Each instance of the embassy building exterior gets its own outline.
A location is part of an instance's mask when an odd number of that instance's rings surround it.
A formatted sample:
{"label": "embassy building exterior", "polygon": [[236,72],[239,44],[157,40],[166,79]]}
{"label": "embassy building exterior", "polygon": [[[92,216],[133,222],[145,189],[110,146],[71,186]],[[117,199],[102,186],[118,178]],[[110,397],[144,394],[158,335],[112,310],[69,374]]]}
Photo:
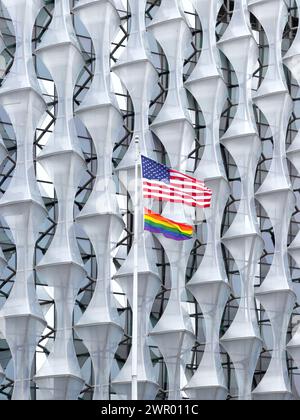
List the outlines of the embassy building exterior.
{"label": "embassy building exterior", "polygon": [[[0,0],[1,61],[0,112],[0,223],[0,350],[0,399],[30,400],[131,400],[132,364],[132,329],[134,240],[138,249],[138,323],[137,366],[138,400],[285,400],[300,399],[300,288],[300,122],[299,94],[300,74],[299,0]],[[143,205],[155,213],[194,227],[192,238],[180,242],[144,230],[144,212],[134,212],[135,192],[135,137],[144,156],[204,182],[212,192],[211,206],[203,209],[145,198]],[[134,235],[134,221],[137,220],[138,235]]]}

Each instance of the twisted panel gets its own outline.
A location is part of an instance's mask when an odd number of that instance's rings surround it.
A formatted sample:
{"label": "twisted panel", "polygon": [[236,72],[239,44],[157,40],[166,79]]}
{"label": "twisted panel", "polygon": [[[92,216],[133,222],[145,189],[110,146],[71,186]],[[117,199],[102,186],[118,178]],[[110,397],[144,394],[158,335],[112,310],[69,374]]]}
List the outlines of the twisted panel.
{"label": "twisted panel", "polygon": [[46,171],[54,185],[57,197],[58,217],[55,234],[49,248],[37,267],[38,274],[53,289],[56,314],[56,334],[53,348],[41,369],[37,373],[35,379],[40,391],[40,399],[77,399],[82,388],[83,382],[73,343],[73,310],[77,294],[85,276],[85,272],[76,240],[73,216],[73,210],[76,191],[85,168],[85,162],[76,132],[73,115],[73,92],[76,80],[83,65],[83,61],[72,24],[69,0],[56,0],[52,21],[38,49],[38,54],[50,72],[56,87],[58,99],[56,123],[50,139],[38,157],[40,163]]}
{"label": "twisted panel", "polygon": [[[299,26],[294,41],[292,45],[284,57],[284,64],[288,67],[299,86],[300,86],[300,72],[299,74],[300,66],[300,29]],[[300,172],[300,132],[298,131],[293,142],[287,151],[287,156],[294,166],[299,174]],[[300,365],[300,326],[298,325],[291,340],[290,341],[287,346],[287,350],[294,360],[298,368]],[[300,231],[288,248],[289,253],[295,261],[298,267],[300,266]],[[300,1],[296,0],[298,11],[298,17],[300,10]]]}
{"label": "twisted panel", "polygon": [[222,138],[222,142],[235,161],[241,181],[241,195],[237,213],[231,225],[223,237],[223,242],[232,255],[239,271],[241,280],[239,306],[235,317],[230,327],[222,338],[222,344],[228,353],[234,365],[238,388],[238,397],[243,400],[251,398],[253,377],[261,347],[261,341],[256,316],[254,296],[254,284],[258,266],[258,261],[263,249],[263,242],[260,236],[254,201],[254,184],[257,166],[261,151],[261,143],[257,133],[252,102],[252,75],[256,67],[258,56],[258,49],[250,28],[249,14],[246,0],[242,0],[235,3],[232,19],[226,31],[218,44],[220,48],[229,60],[235,72],[239,88],[238,102],[235,116],[229,128]]}
{"label": "twisted panel", "polygon": [[[0,166],[8,156],[8,152],[3,140],[2,136],[0,134]],[[5,256],[4,256],[2,248],[0,248],[0,273],[2,272],[5,267],[7,263]],[[0,34],[0,53],[1,55],[5,48],[5,44],[2,35],[1,31]],[[1,369],[1,365],[0,368],[0,377],[2,374]],[[1,71],[4,71],[4,68],[1,68]],[[2,66],[3,63],[1,61],[0,65]],[[0,57],[3,58],[4,60],[4,57]]]}
{"label": "twisted panel", "polygon": [[[5,158],[6,158],[7,154],[7,150],[5,146],[2,138],[0,136],[0,166]],[[4,254],[2,248],[0,248],[0,274],[1,276],[7,264],[7,262]],[[5,376],[5,374],[1,365],[0,363],[0,384],[1,384]]]}
{"label": "twisted panel", "polygon": [[196,67],[186,83],[186,86],[196,99],[202,111],[205,122],[205,146],[202,158],[198,167],[195,172],[195,176],[199,179],[204,179],[207,185],[213,192],[213,203],[210,209],[205,209],[208,231],[206,249],[202,260],[196,272],[187,286],[194,296],[199,304],[205,320],[205,347],[202,359],[196,372],[185,388],[189,397],[195,399],[225,399],[228,393],[223,370],[221,363],[219,335],[221,320],[229,292],[228,282],[223,262],[220,235],[223,215],[229,192],[228,184],[221,155],[219,135],[219,129],[221,113],[225,102],[226,92],[226,86],[220,72],[220,59],[217,48],[215,31],[218,12],[222,3],[217,0],[195,0],[193,4],[200,18],[203,34],[203,41],[201,55]]}
{"label": "twisted panel", "polygon": [[[133,103],[134,115],[134,129],[133,138],[139,137],[141,153],[146,156],[153,157],[154,145],[152,135],[149,129],[148,116],[150,102],[157,79],[157,73],[150,59],[150,52],[146,35],[145,16],[146,0],[128,0],[131,14],[131,26],[127,45],[117,63],[113,68],[114,73],[118,76],[126,88]],[[156,263],[156,254],[153,250],[154,246],[153,239],[149,233],[144,231],[143,209],[140,202],[139,213],[133,217],[138,217],[138,253],[139,257],[138,266],[138,318],[139,322],[138,341],[138,399],[154,399],[158,390],[156,372],[153,367],[148,342],[148,337],[150,326],[150,313],[156,295],[159,289],[160,283]],[[136,202],[134,187],[135,142],[131,141],[128,149],[117,170],[120,180],[130,195],[132,203]],[[133,262],[134,256],[132,247],[126,260],[115,276],[125,293],[132,308],[133,301]],[[120,398],[131,399],[132,351],[131,351],[125,364],[113,381],[113,386]]]}
{"label": "twisted panel", "polygon": [[43,4],[41,0],[5,0],[1,3],[6,7],[14,28],[16,41],[16,49],[13,65],[0,90],[0,102],[10,119],[15,133],[17,146],[17,160],[13,177],[5,193],[0,202],[0,213],[4,218],[11,231],[16,246],[17,266],[15,280],[9,296],[0,312],[0,328],[9,346],[12,355],[14,371],[14,386],[12,398],[27,400],[31,399],[30,390],[31,372],[36,346],[45,326],[43,315],[37,300],[35,289],[33,260],[36,241],[44,218],[46,214],[43,202],[36,182],[33,158],[33,145],[35,130],[40,119],[45,110],[45,104],[40,91],[33,63],[31,41],[34,22]]}
{"label": "twisted panel", "polygon": [[[8,154],[8,152],[3,141],[2,136],[0,136],[0,165],[1,165]],[[5,256],[4,256],[2,248],[0,248],[0,272],[1,276],[7,263]],[[5,44],[1,32],[0,34],[0,53],[2,53],[5,47]],[[3,370],[3,368],[0,363],[0,384],[2,383],[4,378],[5,378],[5,374]],[[2,72],[4,69],[1,68]]]}
{"label": "twisted panel", "polygon": [[271,361],[267,371],[262,380],[253,392],[254,399],[291,399],[291,391],[286,362],[286,337],[289,320],[295,301],[295,295],[291,287],[287,253],[287,239],[289,225],[295,202],[288,175],[286,156],[286,136],[287,128],[292,109],[291,99],[287,89],[283,72],[281,46],[282,35],[287,19],[287,8],[285,2],[280,0],[259,1],[249,0],[250,9],[264,28],[269,46],[269,62],[265,77],[254,98],[255,102],[264,115],[268,122],[273,138],[274,149],[270,169],[263,183],[257,192],[256,197],[268,215],[274,229],[275,247],[272,264],[265,280],[258,290],[256,295],[270,320],[273,334],[273,348]]}
{"label": "twisted panel", "polygon": [[[167,59],[169,70],[168,90],[166,99],[161,110],[152,124],[151,128],[160,140],[165,148],[172,167],[180,171],[186,171],[188,156],[192,149],[194,141],[194,131],[187,110],[187,100],[186,93],[183,83],[183,74],[184,50],[189,44],[191,34],[183,13],[181,1],[171,0],[163,0],[149,27],[149,29],[161,47]],[[182,399],[181,390],[186,383],[185,372],[185,366],[189,352],[194,344],[194,338],[193,329],[186,305],[185,274],[189,257],[193,246],[193,239],[181,243],[175,243],[163,237],[158,237],[166,253],[170,266],[171,289],[168,303],[161,317],[151,334],[160,349],[167,367],[168,375],[168,399]],[[163,216],[185,223],[192,220],[181,204],[175,205],[167,203],[163,211]]]}
{"label": "twisted panel", "polygon": [[94,369],[94,400],[109,400],[110,377],[113,358],[123,334],[115,304],[112,298],[111,281],[111,252],[118,240],[123,230],[123,222],[119,211],[114,183],[112,179],[112,157],[113,143],[117,138],[122,125],[122,117],[110,88],[110,50],[112,41],[119,24],[119,17],[112,2],[107,0],[94,0],[90,1],[82,0],[76,6],[75,11],[85,25],[91,36],[95,47],[96,60],[93,83],[77,113],[87,128],[94,142],[96,150],[98,167],[94,188],[84,208],[76,219],[89,236],[94,248],[98,267],[97,274],[97,282],[91,302],[76,326],[76,330],[88,349],[91,357]]}

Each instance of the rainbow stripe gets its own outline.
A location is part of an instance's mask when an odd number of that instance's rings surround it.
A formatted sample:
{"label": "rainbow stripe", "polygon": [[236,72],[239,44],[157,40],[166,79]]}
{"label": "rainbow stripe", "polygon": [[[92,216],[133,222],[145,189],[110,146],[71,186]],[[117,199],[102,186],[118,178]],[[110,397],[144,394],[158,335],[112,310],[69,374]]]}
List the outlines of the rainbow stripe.
{"label": "rainbow stripe", "polygon": [[180,223],[173,221],[153,212],[149,209],[145,209],[144,220],[145,230],[149,231],[153,233],[158,233],[162,234],[167,238],[172,239],[178,241],[182,241],[187,240],[192,238],[193,234],[193,227],[189,225]]}

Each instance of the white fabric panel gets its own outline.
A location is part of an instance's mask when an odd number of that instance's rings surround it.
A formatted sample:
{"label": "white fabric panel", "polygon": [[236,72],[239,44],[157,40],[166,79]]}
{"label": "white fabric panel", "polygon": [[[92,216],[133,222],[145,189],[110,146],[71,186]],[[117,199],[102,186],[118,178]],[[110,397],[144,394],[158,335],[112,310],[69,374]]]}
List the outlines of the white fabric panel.
{"label": "white fabric panel", "polygon": [[[163,0],[161,5],[148,28],[162,48],[167,60],[169,68],[169,84],[167,96],[162,108],[152,124],[151,128],[160,140],[165,148],[172,168],[183,171],[187,168],[187,156],[191,150],[194,139],[193,128],[187,110],[187,100],[186,93],[183,83],[183,73],[184,51],[190,40],[191,34],[184,16],[181,2],[174,0]],[[180,243],[175,243],[159,235],[157,236],[165,251],[170,264],[171,290],[169,299],[164,312],[151,334],[158,346],[164,358],[168,373],[168,399],[182,399],[181,389],[186,385],[185,366],[190,351],[195,341],[193,328],[190,320],[186,303],[185,274],[189,256],[193,246],[193,239]],[[182,222],[191,222],[190,215],[185,214],[184,206],[180,204],[176,205],[168,203],[164,207],[163,216]]]}
{"label": "white fabric panel", "polygon": [[[1,165],[6,158],[8,154],[8,152],[1,136],[0,134],[0,163]],[[1,274],[7,264],[7,262],[2,250],[2,248],[0,248],[0,272]],[[0,33],[0,53],[2,53],[5,47],[5,45],[1,32]],[[1,380],[1,376],[3,379],[3,375],[2,368],[0,365],[0,382]],[[6,68],[2,69],[5,70],[5,69]]]}
{"label": "white fabric panel", "polygon": [[33,144],[35,129],[45,109],[45,104],[40,92],[33,64],[31,41],[33,26],[37,15],[42,6],[42,1],[14,0],[2,2],[12,20],[15,32],[16,42],[16,49],[14,63],[0,90],[0,102],[7,113],[14,128],[17,144],[18,152],[15,172],[7,190],[0,202],[0,211],[11,231],[16,246],[17,262],[17,270],[14,284],[9,296],[0,312],[0,328],[8,343],[12,355],[14,370],[14,387],[12,399],[30,400],[30,388],[31,370],[35,353],[35,348],[45,324],[42,312],[37,300],[34,284],[33,262],[35,246],[39,231],[46,214],[42,199],[36,182],[33,161]]}
{"label": "white fabric panel", "polygon": [[124,226],[118,207],[114,184],[111,175],[113,171],[112,166],[112,155],[113,143],[118,137],[122,124],[122,118],[111,90],[110,69],[110,47],[120,22],[119,17],[111,1],[84,1],[79,2],[74,11],[84,24],[89,32],[96,50],[96,59],[93,83],[77,112],[77,114],[87,128],[93,139],[97,154],[98,164],[97,175],[94,187],[88,201],[77,219],[92,242],[96,256],[98,268],[98,276],[95,290],[91,302],[76,326],[76,330],[88,349],[93,363],[95,382],[93,400],[109,400],[110,377],[112,362],[119,343],[123,335],[118,314],[112,298],[111,281],[111,265],[112,251],[120,237]]}
{"label": "white fabric panel", "polygon": [[[133,104],[135,114],[134,121],[134,131],[131,143],[117,170],[119,177],[129,194],[133,203],[136,201],[134,186],[135,136],[139,136],[140,146],[140,152],[144,155],[155,158],[151,152],[154,148],[153,138],[149,129],[148,116],[150,102],[157,79],[157,73],[150,59],[150,52],[146,35],[145,18],[146,0],[128,0],[131,14],[131,26],[127,45],[113,70],[127,89]],[[157,373],[152,364],[147,338],[150,330],[150,314],[153,303],[160,286],[160,281],[156,265],[156,255],[153,249],[154,245],[152,235],[144,231],[143,210],[141,204],[138,216],[138,259],[139,287],[138,300],[138,318],[139,322],[138,331],[138,398],[143,400],[154,399],[159,387],[157,383]],[[112,380],[113,388],[120,399],[131,399],[132,352],[130,352],[127,361],[117,376]],[[125,262],[115,276],[126,295],[131,306],[133,297],[133,247]]]}
{"label": "white fabric panel", "polygon": [[290,317],[295,301],[295,295],[291,286],[287,255],[287,238],[289,225],[295,202],[288,175],[285,144],[287,127],[292,109],[291,99],[287,89],[283,71],[281,51],[281,44],[282,34],[287,21],[287,9],[285,4],[282,0],[254,1],[249,2],[251,12],[255,15],[264,28],[269,44],[269,65],[264,80],[254,98],[255,102],[265,116],[271,129],[274,141],[273,157],[269,172],[266,177],[256,196],[268,215],[274,228],[275,246],[273,261],[267,277],[257,292],[258,299],[266,311],[271,323],[273,335],[273,349],[271,362],[265,376],[253,392],[254,399],[290,399],[292,395],[287,369],[286,358],[286,333]]}
{"label": "white fabric panel", "polygon": [[76,80],[84,64],[72,23],[69,0],[57,0],[55,4],[53,19],[37,52],[52,75],[57,90],[58,102],[57,117],[53,133],[39,157],[39,161],[46,171],[54,185],[58,202],[58,219],[55,234],[47,252],[38,265],[37,270],[38,274],[50,286],[54,288],[54,296],[56,315],[56,335],[52,351],[43,365],[36,375],[35,380],[39,388],[39,398],[44,399],[77,399],[84,383],[82,378],[73,343],[73,310],[76,296],[84,278],[85,272],[76,240],[73,216],[73,208],[76,192],[85,167],[85,163],[76,132],[73,116],[73,93]]}
{"label": "white fabric panel", "polygon": [[197,178],[205,180],[208,187],[212,189],[214,198],[211,208],[205,210],[208,232],[207,243],[204,256],[195,274],[187,286],[194,296],[199,304],[205,319],[205,335],[206,344],[203,357],[197,370],[185,389],[190,398],[215,400],[216,399],[225,399],[228,393],[221,361],[220,352],[219,333],[222,316],[229,293],[228,282],[222,258],[220,231],[224,210],[228,197],[229,190],[220,150],[219,129],[221,112],[225,102],[226,92],[226,87],[219,69],[220,59],[217,49],[215,31],[217,16],[221,3],[217,0],[195,0],[194,5],[199,16],[203,32],[203,43],[201,55],[196,67],[185,85],[196,99],[204,115],[206,127],[205,148],[201,163],[196,170],[195,174]]}
{"label": "white fabric panel", "polygon": [[223,237],[223,242],[230,252],[235,261],[240,274],[241,286],[241,292],[238,311],[229,329],[222,338],[222,344],[228,353],[234,365],[238,387],[238,394],[240,399],[251,399],[252,383],[253,377],[261,347],[261,342],[257,323],[254,298],[254,284],[258,261],[263,249],[262,240],[260,236],[254,203],[254,185],[256,170],[261,151],[261,144],[257,133],[253,109],[251,87],[252,89],[252,75],[256,67],[258,52],[257,46],[250,29],[248,8],[246,0],[235,2],[234,12],[228,28],[218,44],[223,53],[227,56],[234,69],[238,81],[239,89],[238,105],[234,119],[223,137],[222,141],[234,160],[241,179],[241,196],[237,213],[231,225]]}
{"label": "white fabric panel", "polygon": [[[289,68],[297,82],[300,86],[300,76],[299,72],[300,58],[300,29],[299,27],[296,36],[292,45],[284,57],[284,64]],[[300,327],[299,324],[291,340],[287,345],[287,349],[289,353],[295,361],[297,367],[299,368],[300,364]],[[299,174],[300,170],[299,152],[300,150],[300,133],[298,132],[293,142],[287,151],[287,157],[293,163]],[[300,265],[300,233],[298,233],[294,240],[289,247],[288,251],[297,264],[298,268]],[[298,9],[300,12],[300,1],[296,0]]]}

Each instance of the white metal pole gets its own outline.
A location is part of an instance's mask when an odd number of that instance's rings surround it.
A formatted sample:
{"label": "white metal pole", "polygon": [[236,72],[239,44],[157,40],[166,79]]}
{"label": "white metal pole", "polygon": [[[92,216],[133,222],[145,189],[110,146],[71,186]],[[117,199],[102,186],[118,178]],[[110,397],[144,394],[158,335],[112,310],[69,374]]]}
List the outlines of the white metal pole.
{"label": "white metal pole", "polygon": [[137,378],[138,362],[138,238],[139,234],[138,230],[139,226],[140,208],[139,185],[139,167],[140,161],[139,140],[139,136],[135,136],[135,192],[134,215],[134,264],[133,287],[132,315],[132,400],[138,400],[138,382]]}

